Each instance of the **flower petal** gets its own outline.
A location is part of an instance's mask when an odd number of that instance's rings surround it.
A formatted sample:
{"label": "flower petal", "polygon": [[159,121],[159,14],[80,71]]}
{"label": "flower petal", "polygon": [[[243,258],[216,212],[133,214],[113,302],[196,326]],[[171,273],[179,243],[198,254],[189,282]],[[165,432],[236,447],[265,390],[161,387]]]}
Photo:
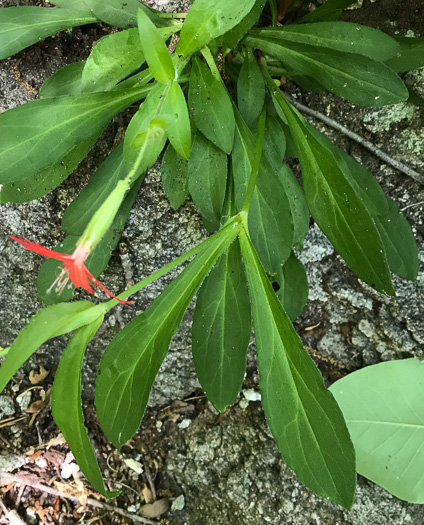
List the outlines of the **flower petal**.
{"label": "flower petal", "polygon": [[52,258],[57,260],[66,261],[69,257],[69,255],[63,254],[49,249],[44,247],[37,243],[28,240],[22,236],[17,237],[10,235],[12,239],[24,246],[24,248],[32,251],[36,253],[44,256],[48,258]]}

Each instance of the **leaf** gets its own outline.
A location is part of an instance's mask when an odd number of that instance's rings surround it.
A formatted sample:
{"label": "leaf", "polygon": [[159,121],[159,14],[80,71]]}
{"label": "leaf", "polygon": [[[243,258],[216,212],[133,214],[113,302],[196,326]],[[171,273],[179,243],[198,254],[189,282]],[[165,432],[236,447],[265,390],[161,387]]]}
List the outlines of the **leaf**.
{"label": "leaf", "polygon": [[396,55],[399,47],[395,39],[377,29],[349,22],[318,22],[310,24],[300,25],[293,24],[284,26],[250,30],[249,36],[260,38],[284,45],[289,42],[327,49],[327,54],[334,50],[352,54],[362,55],[377,61],[384,61]]}
{"label": "leaf", "polygon": [[279,41],[269,38],[248,35],[243,41],[247,45],[257,47],[265,53],[278,58],[290,70],[296,71],[296,75],[302,75],[311,76],[329,91],[353,103],[361,105],[380,106],[398,103],[404,101],[409,97],[405,84],[388,66],[362,55],[339,51],[322,47],[287,41]]}
{"label": "leaf", "polygon": [[98,19],[110,25],[125,29],[131,27],[137,27],[137,11],[140,6],[139,0],[84,0],[87,5]]}
{"label": "leaf", "polygon": [[81,92],[81,79],[83,70],[85,65],[85,61],[80,62],[76,62],[65,66],[52,75],[44,82],[39,91],[39,98],[52,98],[69,95],[79,95]]}
{"label": "leaf", "polygon": [[167,115],[174,115],[176,119],[175,122],[170,122],[166,129],[169,140],[176,151],[185,159],[190,159],[191,139],[191,131],[189,115],[186,100],[182,90],[178,82],[173,81],[164,99],[162,110],[162,114]]}
{"label": "leaf", "polygon": [[79,329],[70,341],[62,356],[55,378],[52,394],[52,414],[67,442],[79,466],[86,477],[96,490],[108,498],[113,498],[120,494],[120,491],[112,492],[106,490],[94,451],[91,445],[84,422],[81,394],[81,370],[86,346],[93,337],[103,322],[103,314],[98,319]]}
{"label": "leaf", "polygon": [[410,71],[424,66],[424,38],[400,37],[394,37],[399,46],[398,50],[396,55],[386,61],[386,64],[396,72],[398,73]]}
{"label": "leaf", "polygon": [[350,179],[349,173],[344,173],[332,148],[316,138],[316,134],[311,132],[295,109],[291,107],[279,92],[275,92],[274,96],[286,115],[297,147],[301,166],[306,199],[310,210],[319,227],[358,277],[377,290],[387,295],[394,295],[393,287],[383,245],[374,222],[360,194],[356,190]]}
{"label": "leaf", "polygon": [[262,110],[265,99],[265,87],[263,77],[251,49],[247,48],[244,59],[237,82],[237,101],[239,110],[248,127],[252,129],[256,123]]}
{"label": "leaf", "polygon": [[48,2],[54,4],[59,7],[71,9],[73,11],[83,11],[87,13],[91,13],[91,11],[88,7],[86,1],[87,0],[72,0],[72,2],[69,1],[71,0],[57,0],[53,2]]}
{"label": "leaf", "polygon": [[188,57],[201,48],[209,43],[213,39],[220,36],[232,29],[248,15],[255,5],[255,0],[246,0],[242,2],[235,0],[216,0],[213,3],[208,0],[196,0],[189,12],[184,23],[181,33],[181,37],[176,50],[178,54]]}
{"label": "leaf", "polygon": [[375,364],[354,372],[335,382],[330,389],[337,400],[343,412],[356,450],[358,472],[383,487],[397,497],[413,503],[424,503],[424,480],[422,475],[424,427],[423,409],[424,369],[422,362],[415,359],[405,359]]}
{"label": "leaf", "polygon": [[[261,162],[256,187],[253,194],[248,217],[249,231],[254,245],[268,273],[273,275],[277,273],[290,254],[294,236],[293,220],[289,203],[285,189],[279,177],[270,166],[267,160],[263,155]],[[235,142],[231,158],[235,185],[235,203],[238,210],[242,207],[251,173],[255,146],[253,135],[243,121],[239,113],[235,111],[237,125]]]}
{"label": "leaf", "polygon": [[272,280],[278,284],[279,288],[276,294],[290,320],[293,321],[301,314],[307,302],[309,291],[307,276],[302,263],[292,252],[288,259],[277,274]]}
{"label": "leaf", "polygon": [[96,386],[96,407],[99,420],[103,430],[115,446],[120,447],[128,441],[138,428],[144,413],[151,387],[160,366],[168,350],[171,338],[180,324],[183,314],[195,293],[216,259],[238,234],[239,228],[233,222],[215,234],[209,243],[184,270],[141,315],[132,320],[112,341],[103,354]]}
{"label": "leaf", "polygon": [[331,393],[325,388],[322,377],[312,360],[302,346],[301,341],[275,295],[252,245],[244,231],[239,235],[252,305],[262,403],[269,427],[279,450],[288,466],[294,470],[299,480],[320,496],[335,502],[348,509],[352,506],[356,481],[354,450],[341,412]]}
{"label": "leaf", "polygon": [[188,183],[189,172],[188,171],[188,161],[182,158],[174,149],[171,144],[167,148],[162,160],[161,166],[162,180],[162,184],[166,194],[172,207],[176,210],[181,206],[189,194]]}
{"label": "leaf", "polygon": [[77,167],[94,145],[100,135],[102,130],[101,130],[79,144],[58,162],[20,181],[2,184],[0,194],[0,203],[15,203],[26,202],[43,197],[63,182]]}
{"label": "leaf", "polygon": [[147,94],[152,86],[142,86],[131,90],[60,97],[55,99],[46,99],[36,100],[9,110],[0,115],[0,127],[2,131],[0,139],[0,183],[15,182],[26,178],[59,161],[79,144],[86,140],[105,126],[115,115],[134,102]]}
{"label": "leaf", "polygon": [[219,259],[201,286],[196,303],[196,308],[192,326],[192,352],[197,375],[204,391],[210,401],[218,411],[224,412],[228,406],[232,404],[242,385],[246,368],[246,355],[251,333],[251,317],[250,304],[245,275],[238,243],[234,242]]}
{"label": "leaf", "polygon": [[197,132],[194,138],[191,152],[191,156],[188,165],[188,183],[191,196],[196,207],[213,229],[219,228],[225,195],[227,175],[227,155],[207,139],[203,137],[201,133]]}
{"label": "leaf", "polygon": [[391,199],[387,198],[388,207],[388,211],[386,215],[375,216],[375,222],[383,242],[390,270],[404,279],[415,280],[418,274],[418,256],[417,245],[411,227],[398,207]]}
{"label": "leaf", "polygon": [[234,49],[239,42],[253,26],[257,23],[266,3],[266,0],[256,0],[253,7],[247,15],[234,27],[229,31],[224,33],[221,38],[222,40],[222,45],[223,49]]}
{"label": "leaf", "polygon": [[87,301],[79,301],[73,303],[56,305],[48,307],[38,312],[24,328],[20,333],[10,348],[6,358],[0,368],[0,392],[3,390],[9,381],[20,367],[26,362],[37,349],[49,339],[68,333],[92,322],[103,315],[103,305],[96,306]]}
{"label": "leaf", "polygon": [[172,60],[168,50],[159,31],[144,11],[140,9],[138,11],[138,26],[141,48],[145,57],[150,70],[154,77],[160,82],[165,84],[170,80],[174,80],[176,74]]}
{"label": "leaf", "polygon": [[298,22],[315,22],[322,21],[335,20],[339,18],[343,11],[345,9],[355,2],[355,0],[327,0],[324,4],[318,7],[301,18]]}
{"label": "leaf", "polygon": [[110,89],[120,81],[141,67],[145,60],[143,54],[137,29],[133,28],[106,36],[99,40],[94,47],[85,64],[82,74],[82,92],[106,91]]}
{"label": "leaf", "polygon": [[17,7],[1,8],[0,13],[0,61],[43,39],[60,31],[81,25],[95,23],[97,20],[92,14],[76,12],[70,9],[53,9],[21,6]]}
{"label": "leaf", "polygon": [[235,127],[233,111],[231,100],[226,89],[222,83],[215,78],[206,63],[195,57],[193,60],[189,84],[189,105],[195,124],[205,137],[211,141],[218,147],[228,154],[231,152],[233,144]]}

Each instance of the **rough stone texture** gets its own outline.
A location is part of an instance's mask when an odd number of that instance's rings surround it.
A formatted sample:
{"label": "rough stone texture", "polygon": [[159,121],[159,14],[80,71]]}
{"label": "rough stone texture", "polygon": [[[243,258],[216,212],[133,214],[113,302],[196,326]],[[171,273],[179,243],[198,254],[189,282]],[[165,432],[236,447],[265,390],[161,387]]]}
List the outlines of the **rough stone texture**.
{"label": "rough stone texture", "polygon": [[[158,426],[165,463],[164,484],[170,487],[174,496],[185,495],[169,518],[174,525],[263,524],[347,524],[362,525],[424,523],[423,507],[410,505],[395,498],[369,481],[360,478],[354,507],[351,513],[344,513],[337,507],[318,498],[299,484],[281,459],[266,427],[259,402],[249,402],[243,395],[220,423],[212,409],[203,410],[187,427],[187,422],[172,430]],[[365,164],[379,180],[387,194],[403,208],[413,227],[420,249],[420,275],[416,283],[395,279],[397,301],[382,297],[356,279],[315,225],[309,232],[301,257],[306,267],[310,284],[310,301],[295,325],[305,343],[354,367],[409,356],[423,357],[424,343],[423,306],[424,302],[423,187],[387,166],[357,145],[319,123],[313,122],[340,146]],[[1,346],[8,346],[41,305],[36,298],[36,276],[43,259],[25,252],[8,238],[8,234],[20,234],[51,247],[61,239],[60,219],[65,209],[112,147],[114,136],[125,118],[116,118],[87,159],[61,187],[42,199],[26,204],[1,206],[0,211],[0,290]],[[176,213],[170,207],[161,188],[159,169],[156,165],[149,173],[138,196],[120,245],[101,279],[106,286],[117,291],[149,274],[206,237],[199,218],[190,202]],[[424,110],[405,104],[375,110],[351,105],[329,94],[304,96],[296,87],[290,86],[299,100],[343,123],[357,133],[370,135],[370,140],[396,158],[423,172],[424,167],[423,128]],[[0,69],[0,112],[36,97],[22,81],[38,89],[47,76],[66,64],[86,57],[94,41],[108,32],[105,26],[89,26],[68,31],[59,38],[51,38],[2,63]],[[191,307],[172,342],[170,351],[158,375],[150,401],[152,407],[188,397],[198,386],[190,356],[190,333]],[[407,0],[399,11],[397,0],[364,0],[362,8],[344,15],[346,19],[375,26],[392,33],[406,34],[409,28],[418,36],[423,36],[422,17],[416,16],[421,5],[420,0]],[[89,395],[92,391],[99,356],[111,337],[155,298],[172,276],[167,276],[137,295],[134,309],[116,307],[91,346],[84,368],[84,381]],[[45,345],[17,375],[15,382],[26,381],[27,373],[37,362],[54,371],[64,344],[62,340],[54,340]],[[163,1],[149,3],[168,10],[185,10],[188,3]],[[248,376],[254,389],[257,385],[252,345],[248,361]],[[424,70],[412,74],[416,88],[422,91]],[[0,1],[0,7],[15,5],[35,5],[34,1]],[[145,434],[145,424],[138,433],[142,440]]]}

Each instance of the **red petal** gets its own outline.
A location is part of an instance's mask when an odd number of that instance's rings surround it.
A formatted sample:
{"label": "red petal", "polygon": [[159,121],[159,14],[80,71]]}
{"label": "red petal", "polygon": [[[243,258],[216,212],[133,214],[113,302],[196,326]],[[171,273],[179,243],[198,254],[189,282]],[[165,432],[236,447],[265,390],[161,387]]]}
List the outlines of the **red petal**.
{"label": "red petal", "polygon": [[120,303],[128,305],[134,304],[134,302],[132,301],[128,301],[122,300],[117,297],[114,295],[97,280],[90,272],[86,269],[87,274],[92,281],[108,295],[113,298],[119,301]]}
{"label": "red petal", "polygon": [[33,242],[28,240],[22,236],[17,237],[10,235],[12,239],[24,246],[24,248],[46,257],[51,258],[58,260],[65,261],[69,256],[44,247],[39,244]]}

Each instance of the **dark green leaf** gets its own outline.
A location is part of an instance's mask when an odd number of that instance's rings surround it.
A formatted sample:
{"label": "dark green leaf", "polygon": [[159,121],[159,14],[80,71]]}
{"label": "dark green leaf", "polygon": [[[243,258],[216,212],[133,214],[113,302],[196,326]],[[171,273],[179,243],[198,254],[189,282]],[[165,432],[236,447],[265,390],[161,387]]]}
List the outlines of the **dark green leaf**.
{"label": "dark green leaf", "polygon": [[165,83],[175,78],[175,71],[171,57],[167,48],[159,31],[144,11],[139,8],[138,15],[138,25],[140,44],[150,70],[154,77],[160,82]]}
{"label": "dark green leaf", "polygon": [[389,491],[397,497],[413,503],[424,503],[424,480],[423,475],[424,451],[423,447],[424,427],[423,413],[424,369],[423,363],[415,359],[407,359],[375,364],[354,372],[334,383],[330,388],[342,410],[356,450],[358,472]]}
{"label": "dark green leaf", "polygon": [[255,125],[263,108],[265,97],[265,87],[263,77],[259,68],[256,60],[251,49],[247,48],[244,59],[237,82],[237,100],[239,110],[245,122],[252,129]]}
{"label": "dark green leaf", "polygon": [[81,79],[83,70],[85,65],[85,61],[77,62],[67,65],[55,73],[46,80],[41,87],[39,93],[39,98],[52,98],[69,95],[79,95],[81,92]]}
{"label": "dark green leaf", "polygon": [[69,9],[56,9],[20,6],[20,7],[0,8],[0,60],[8,57],[37,42],[53,34],[66,29],[95,22],[98,20],[91,14],[82,12],[76,12]]}
{"label": "dark green leaf", "polygon": [[57,305],[51,306],[40,311],[36,314],[20,333],[10,348],[5,361],[2,364],[0,368],[0,392],[3,390],[9,381],[16,372],[37,349],[49,339],[59,336],[77,329],[94,321],[98,318],[103,315],[103,305],[94,306],[92,303],[85,301],[73,302],[75,303]]}
{"label": "dark green leaf", "polygon": [[120,492],[111,492],[106,490],[93,448],[87,434],[87,430],[84,425],[84,418],[82,409],[81,388],[81,368],[86,347],[103,322],[103,315],[93,322],[79,329],[70,341],[62,356],[55,378],[52,394],[52,414],[67,442],[80,468],[88,480],[98,492],[109,498],[116,497]]}
{"label": "dark green leaf", "polygon": [[197,375],[204,391],[211,402],[219,412],[224,412],[228,406],[232,404],[242,385],[246,367],[246,353],[251,333],[251,310],[245,275],[238,243],[234,242],[220,258],[202,284],[198,295],[192,329],[192,352]]}
{"label": "dark green leaf", "polygon": [[182,90],[178,82],[173,81],[166,95],[162,109],[162,114],[167,115],[174,115],[176,119],[175,122],[171,121],[166,129],[169,140],[176,151],[185,159],[189,159],[191,146],[191,131],[189,115],[186,100]]}
{"label": "dark green leaf", "polygon": [[335,20],[339,18],[344,9],[348,7],[356,1],[354,0],[327,0],[324,4],[320,6],[301,18],[299,21],[302,22],[313,22]]}
{"label": "dark green leaf", "polygon": [[246,0],[242,2],[235,0],[215,0],[213,3],[208,0],[196,0],[188,14],[181,32],[181,38],[177,48],[177,53],[186,57],[188,57],[207,44],[213,39],[220,36],[232,29],[245,18],[254,7],[256,0]]}
{"label": "dark green leaf", "polygon": [[362,55],[339,51],[311,45],[286,41],[279,41],[268,38],[248,35],[244,40],[247,45],[256,46],[264,52],[281,60],[289,70],[296,71],[296,75],[302,75],[311,76],[331,92],[353,103],[361,105],[380,106],[402,102],[408,98],[408,93],[406,87],[400,78],[388,66]]}
{"label": "dark green leaf", "polygon": [[376,215],[374,218],[384,246],[390,270],[404,279],[415,280],[418,274],[418,256],[417,245],[411,227],[398,207],[392,200],[387,198],[388,210],[385,215]]}
{"label": "dark green leaf", "polygon": [[128,91],[121,91],[60,97],[55,99],[41,99],[16,107],[5,112],[0,115],[0,125],[2,132],[0,139],[0,183],[14,182],[24,179],[59,161],[79,144],[91,137],[102,128],[118,113],[126,107],[147,94],[152,86],[141,86]]}
{"label": "dark green leaf", "polygon": [[222,229],[187,267],[142,314],[133,320],[112,340],[102,357],[96,388],[96,405],[98,418],[105,433],[115,446],[120,447],[130,439],[137,429],[142,419],[152,385],[158,370],[168,350],[170,340],[180,324],[183,315],[194,294],[217,258],[231,243],[240,230],[232,223],[227,227]]}
{"label": "dark green leaf", "polygon": [[322,378],[314,363],[302,346],[301,341],[275,295],[256,254],[246,234],[243,230],[240,235],[240,239],[252,304],[262,402],[268,424],[279,450],[289,467],[294,470],[299,480],[321,496],[335,502],[348,509],[352,506],[356,481],[355,460],[354,450],[341,412],[331,393],[325,387]]}
{"label": "dark green leaf", "polygon": [[396,55],[399,47],[396,41],[386,34],[374,28],[346,22],[319,22],[314,24],[299,25],[295,24],[254,30],[250,31],[248,37],[252,37],[271,41],[275,44],[280,43],[284,45],[289,42],[296,44],[304,44],[326,50],[330,54],[333,50],[353,54],[363,55],[377,61],[384,61]]}
{"label": "dark green leaf", "polygon": [[141,67],[145,60],[141,47],[138,30],[133,28],[106,36],[98,41],[88,58],[82,73],[82,92],[107,91],[120,81]]}
{"label": "dark green leaf", "polygon": [[275,96],[287,118],[298,149],[304,185],[304,189],[309,208],[318,225],[350,267],[361,279],[374,288],[387,295],[393,295],[394,293],[383,245],[374,222],[361,196],[350,181],[351,173],[344,173],[332,146],[331,149],[313,134],[296,110],[290,106],[278,91]]}
{"label": "dark green leaf", "polygon": [[278,284],[279,288],[276,294],[284,309],[289,318],[293,321],[301,314],[308,298],[309,290],[307,276],[303,265],[293,252],[277,274],[272,280]]}
{"label": "dark green leaf", "polygon": [[110,25],[122,28],[124,29],[137,26],[137,11],[140,6],[139,0],[84,0],[87,5],[98,19]]}
{"label": "dark green leaf", "polygon": [[[258,178],[249,210],[249,230],[254,244],[267,271],[273,275],[277,273],[289,256],[293,245],[294,233],[293,220],[289,203],[285,189],[280,178],[273,170],[264,155],[261,161]],[[248,182],[250,178],[255,147],[254,137],[236,110],[235,112],[237,126],[235,142],[231,158],[235,184],[235,203],[237,209],[241,209],[246,193]]]}
{"label": "dark green leaf", "polygon": [[227,175],[227,155],[208,140],[198,131],[194,138],[188,167],[189,177],[188,181],[190,194],[196,207],[212,228],[216,229],[219,227],[225,195]]}
{"label": "dark green leaf", "polygon": [[188,183],[189,172],[188,171],[188,161],[184,159],[173,149],[172,145],[168,145],[161,164],[162,180],[163,187],[172,207],[176,210],[181,206],[189,194]]}
{"label": "dark green leaf", "polygon": [[229,154],[233,145],[235,125],[232,105],[228,92],[222,83],[215,78],[205,62],[196,57],[193,61],[192,70],[190,76],[189,99],[189,105],[195,123],[198,128],[207,138],[224,151]]}
{"label": "dark green leaf", "polygon": [[398,73],[410,71],[424,66],[424,38],[400,37],[394,37],[399,46],[397,53],[394,57],[386,61],[386,64]]}
{"label": "dark green leaf", "polygon": [[227,32],[222,35],[222,40],[221,44],[224,49],[234,49],[239,42],[254,25],[258,20],[263,10],[267,0],[256,0],[254,6],[250,11],[234,28]]}

